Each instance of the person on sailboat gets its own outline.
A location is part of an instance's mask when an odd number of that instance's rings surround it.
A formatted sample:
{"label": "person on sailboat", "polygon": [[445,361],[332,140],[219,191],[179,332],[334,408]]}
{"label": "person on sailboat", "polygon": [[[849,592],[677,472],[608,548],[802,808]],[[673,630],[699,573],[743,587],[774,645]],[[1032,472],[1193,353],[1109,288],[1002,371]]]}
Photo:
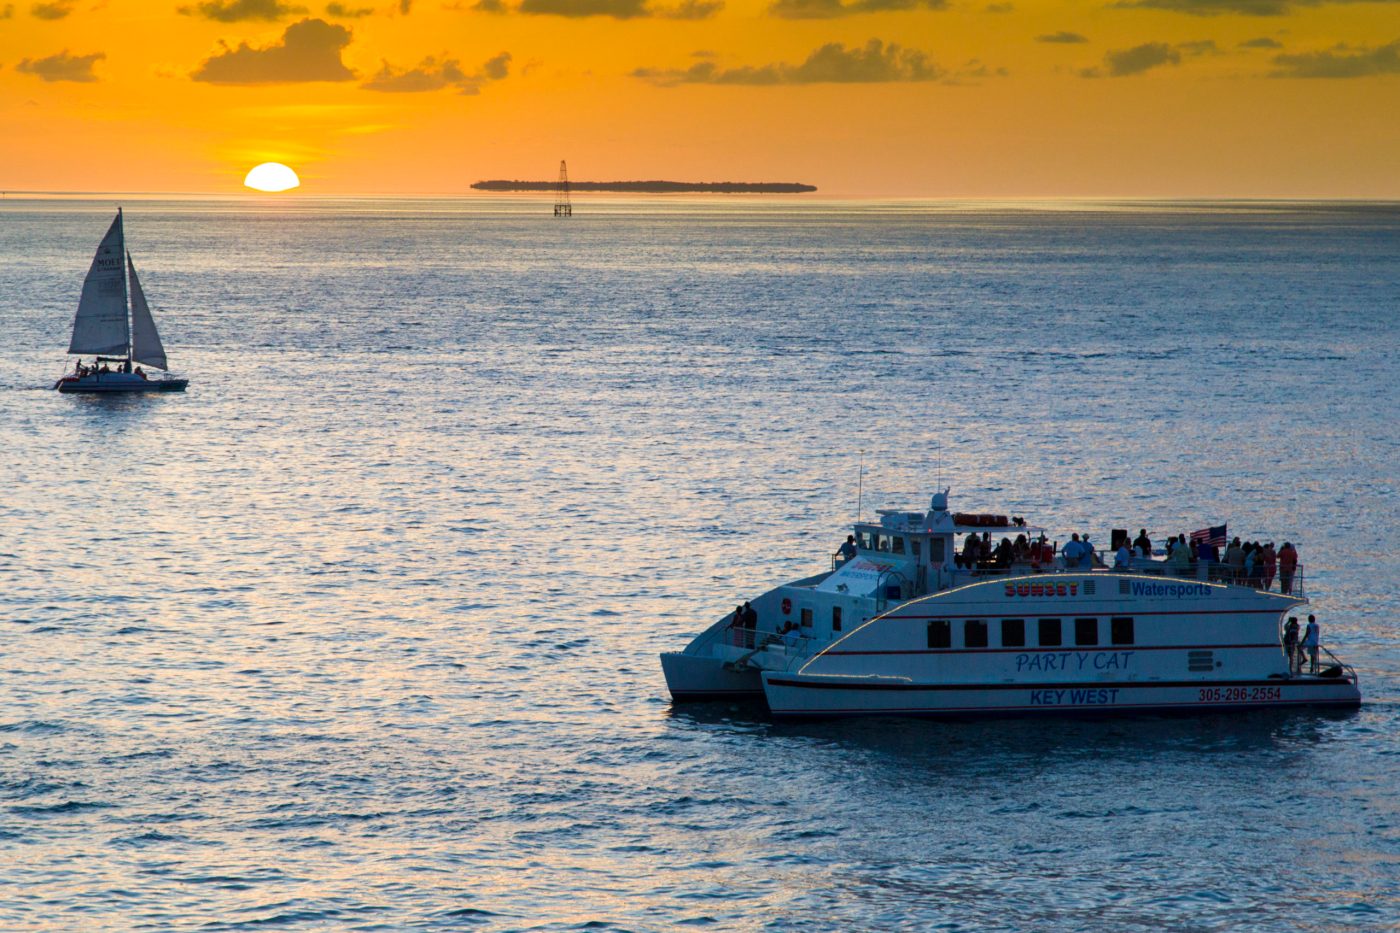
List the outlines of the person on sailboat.
{"label": "person on sailboat", "polygon": [[144,380],[148,378],[147,377],[141,366],[137,366],[135,369],[135,374]]}

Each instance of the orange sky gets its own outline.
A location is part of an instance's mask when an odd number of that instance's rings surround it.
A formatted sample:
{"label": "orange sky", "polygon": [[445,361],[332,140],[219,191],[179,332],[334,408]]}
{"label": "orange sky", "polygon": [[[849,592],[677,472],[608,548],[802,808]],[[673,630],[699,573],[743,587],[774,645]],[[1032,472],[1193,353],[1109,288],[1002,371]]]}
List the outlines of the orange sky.
{"label": "orange sky", "polygon": [[266,160],[285,161],[303,176],[302,194],[462,194],[478,178],[552,178],[561,157],[577,179],[802,180],[835,197],[1400,197],[1400,3],[1311,0],[1128,0],[971,2],[928,0],[356,0],[340,3],[287,0],[0,0],[0,187],[6,190],[238,193],[247,168]]}

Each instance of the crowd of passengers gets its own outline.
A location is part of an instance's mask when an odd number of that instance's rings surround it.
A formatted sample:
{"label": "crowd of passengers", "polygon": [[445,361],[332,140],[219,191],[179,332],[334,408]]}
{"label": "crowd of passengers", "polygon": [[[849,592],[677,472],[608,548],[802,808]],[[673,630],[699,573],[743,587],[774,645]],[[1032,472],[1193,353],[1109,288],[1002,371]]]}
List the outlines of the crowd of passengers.
{"label": "crowd of passengers", "polygon": [[[1222,553],[1220,547],[1207,541],[1191,542],[1185,533],[1167,539],[1164,550],[1157,551],[1144,528],[1133,541],[1125,537],[1113,556],[1112,570],[1121,571],[1160,566],[1159,558],[1173,574],[1270,590],[1276,578],[1283,594],[1292,594],[1298,565],[1298,552],[1289,541],[1277,550],[1274,543],[1244,542],[1237,536]],[[1091,569],[1108,566],[1088,534],[1075,533],[1063,547],[1048,541],[1044,534],[1033,540],[1020,533],[1014,540],[1004,537],[993,547],[989,532],[967,534],[961,552],[954,557],[957,568],[977,572],[1003,572],[1018,564],[1028,564],[1033,571],[1055,564],[1057,554],[1064,569]],[[841,548],[844,556],[848,547],[854,552],[853,537]]]}
{"label": "crowd of passengers", "polygon": [[[129,374],[133,373],[132,361],[126,360],[115,370],[111,369],[105,361],[99,366],[95,360],[93,366],[86,366],[80,357],[75,364],[74,374],[79,379],[90,375],[107,374],[118,372]],[[143,379],[148,379],[147,375],[140,366],[135,366],[134,374]]]}

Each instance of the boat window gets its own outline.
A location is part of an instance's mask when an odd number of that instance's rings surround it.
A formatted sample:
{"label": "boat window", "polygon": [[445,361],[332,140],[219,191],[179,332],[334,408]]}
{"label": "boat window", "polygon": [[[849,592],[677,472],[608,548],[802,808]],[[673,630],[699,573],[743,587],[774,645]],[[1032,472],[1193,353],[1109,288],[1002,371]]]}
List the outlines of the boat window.
{"label": "boat window", "polygon": [[890,548],[890,536],[881,534],[876,534],[876,550],[882,552],[889,552]]}
{"label": "boat window", "polygon": [[1023,647],[1025,643],[1025,623],[1023,619],[1002,619],[1001,624],[1001,646],[1006,647]]}
{"label": "boat window", "polygon": [[858,544],[861,549],[872,550],[873,546],[872,536],[870,532],[860,531],[857,535]]}
{"label": "boat window", "polygon": [[800,625],[805,628],[811,628],[813,621],[813,610],[810,608],[802,608],[800,612]]}
{"label": "boat window", "polygon": [[964,648],[983,648],[988,646],[988,625],[986,621],[980,620],[966,620],[964,628]]}
{"label": "boat window", "polygon": [[929,544],[929,558],[931,563],[938,564],[942,564],[945,559],[945,539],[941,537],[931,538]]}
{"label": "boat window", "polygon": [[1043,647],[1061,646],[1062,642],[1061,627],[1061,620],[1057,618],[1043,618],[1038,620],[1039,640],[1039,645]]}
{"label": "boat window", "polygon": [[937,648],[951,648],[951,628],[949,620],[933,620],[928,623],[928,647],[932,649]]}
{"label": "boat window", "polygon": [[1113,645],[1131,645],[1135,643],[1134,636],[1134,619],[1130,617],[1113,617],[1111,621],[1111,641]]}
{"label": "boat window", "polygon": [[1090,646],[1099,644],[1098,638],[1097,618],[1075,618],[1075,646]]}
{"label": "boat window", "polygon": [[921,541],[916,538],[911,538],[910,541],[911,554],[917,558],[921,556]]}
{"label": "boat window", "polygon": [[838,605],[832,607],[832,632],[838,632],[842,630],[842,607]]}
{"label": "boat window", "polygon": [[892,553],[897,554],[905,554],[905,542],[903,536],[894,536],[892,539]]}

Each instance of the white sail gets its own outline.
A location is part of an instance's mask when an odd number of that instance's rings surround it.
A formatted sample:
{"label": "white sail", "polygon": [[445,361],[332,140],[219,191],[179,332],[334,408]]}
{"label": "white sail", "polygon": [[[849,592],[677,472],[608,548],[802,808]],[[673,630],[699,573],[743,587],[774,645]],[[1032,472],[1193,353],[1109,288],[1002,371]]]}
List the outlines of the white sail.
{"label": "white sail", "polygon": [[137,275],[134,264],[128,252],[127,259],[129,273],[131,298],[131,360],[163,370],[168,369],[166,356]]}
{"label": "white sail", "polygon": [[123,266],[124,242],[121,209],[98,248],[84,283],[75,319],[69,354],[126,355],[129,341],[126,283]]}

